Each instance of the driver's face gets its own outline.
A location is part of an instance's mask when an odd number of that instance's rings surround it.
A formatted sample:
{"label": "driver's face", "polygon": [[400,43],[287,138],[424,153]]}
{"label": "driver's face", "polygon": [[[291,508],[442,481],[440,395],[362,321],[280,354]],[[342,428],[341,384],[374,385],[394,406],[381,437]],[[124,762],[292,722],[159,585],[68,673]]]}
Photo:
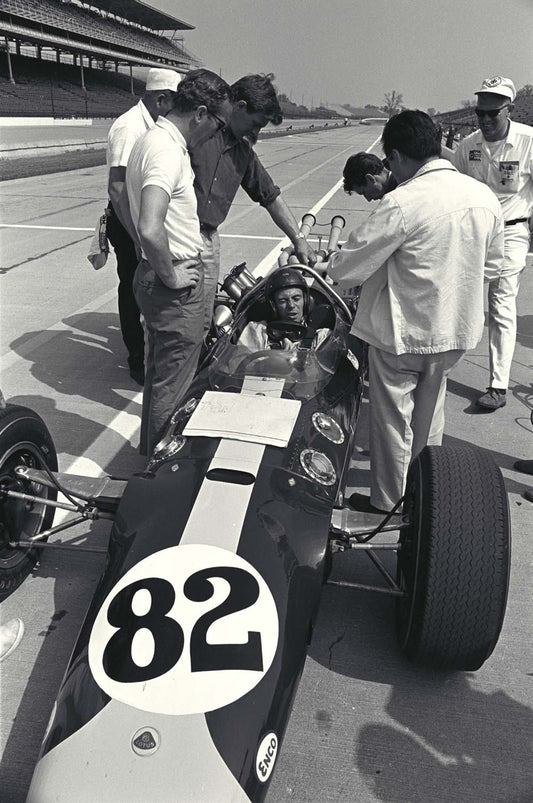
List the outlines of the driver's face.
{"label": "driver's face", "polygon": [[278,290],[274,296],[274,300],[279,320],[297,323],[303,323],[304,313],[304,298],[303,291],[299,288],[289,288]]}

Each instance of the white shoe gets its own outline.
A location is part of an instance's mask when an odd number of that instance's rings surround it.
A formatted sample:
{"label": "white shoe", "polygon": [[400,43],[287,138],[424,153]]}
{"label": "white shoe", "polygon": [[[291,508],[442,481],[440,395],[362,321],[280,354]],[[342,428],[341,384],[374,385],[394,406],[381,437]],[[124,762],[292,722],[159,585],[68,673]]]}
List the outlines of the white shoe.
{"label": "white shoe", "polygon": [[24,625],[22,620],[18,618],[15,618],[0,626],[0,663],[13,652],[19,644],[24,634]]}

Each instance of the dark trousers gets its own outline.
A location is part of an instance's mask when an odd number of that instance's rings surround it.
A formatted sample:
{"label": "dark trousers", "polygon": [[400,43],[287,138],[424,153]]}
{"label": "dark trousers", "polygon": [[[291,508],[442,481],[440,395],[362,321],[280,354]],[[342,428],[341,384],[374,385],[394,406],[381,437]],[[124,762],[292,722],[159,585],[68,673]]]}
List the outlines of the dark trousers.
{"label": "dark trousers", "polygon": [[133,241],[116,215],[111,204],[108,205],[109,213],[107,221],[107,234],[116,254],[119,281],[118,292],[118,303],[120,323],[123,340],[128,352],[128,364],[131,369],[138,370],[143,368],[144,362],[144,332],[140,317],[140,312],[133,291],[133,279],[138,261]]}
{"label": "dark trousers", "polygon": [[147,333],[147,353],[141,424],[140,453],[149,456],[164,433],[171,415],[188,389],[194,377],[203,340],[204,298],[203,265],[200,280],[195,288],[173,290],[164,285],[147,262],[141,259],[135,275],[134,286],[136,297],[143,314]]}

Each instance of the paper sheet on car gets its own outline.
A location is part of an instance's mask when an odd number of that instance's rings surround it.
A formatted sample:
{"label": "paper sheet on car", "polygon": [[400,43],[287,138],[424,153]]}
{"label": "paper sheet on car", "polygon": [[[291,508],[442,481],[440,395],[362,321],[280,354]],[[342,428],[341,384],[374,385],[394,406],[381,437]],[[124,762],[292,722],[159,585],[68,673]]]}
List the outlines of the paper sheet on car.
{"label": "paper sheet on car", "polygon": [[213,391],[206,391],[183,431],[183,435],[224,438],[284,447],[288,444],[302,403],[297,400],[275,398],[258,395],[250,395]]}

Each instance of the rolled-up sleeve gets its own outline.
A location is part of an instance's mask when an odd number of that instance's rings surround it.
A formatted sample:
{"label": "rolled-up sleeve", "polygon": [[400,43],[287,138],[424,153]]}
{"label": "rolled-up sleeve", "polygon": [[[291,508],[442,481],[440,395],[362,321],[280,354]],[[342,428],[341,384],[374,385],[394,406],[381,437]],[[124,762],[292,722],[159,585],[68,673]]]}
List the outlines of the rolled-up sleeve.
{"label": "rolled-up sleeve", "polygon": [[281,192],[280,188],[276,185],[252,149],[250,149],[250,156],[247,168],[241,182],[242,187],[253,201],[258,203],[264,207],[268,206],[279,196]]}
{"label": "rolled-up sleeve", "polygon": [[351,232],[347,241],[339,252],[334,252],[327,265],[327,273],[339,287],[348,288],[358,286],[375,273],[402,244],[407,236],[403,215],[397,203],[390,196],[386,196],[363,224]]}

